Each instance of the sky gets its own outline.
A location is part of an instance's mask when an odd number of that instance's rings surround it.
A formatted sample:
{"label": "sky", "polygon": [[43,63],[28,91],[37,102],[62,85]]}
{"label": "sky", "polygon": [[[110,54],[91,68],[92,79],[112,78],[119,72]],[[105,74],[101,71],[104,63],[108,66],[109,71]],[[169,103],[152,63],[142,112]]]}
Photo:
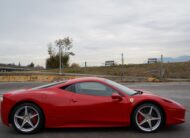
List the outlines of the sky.
{"label": "sky", "polygon": [[72,38],[73,42],[73,46],[72,51],[76,54],[71,59],[70,63],[76,62],[83,67],[85,60],[89,66],[104,64],[103,63],[108,60],[113,60],[120,64],[122,52],[124,55],[124,60],[125,64],[138,63],[145,63],[149,57],[160,57],[161,54],[168,57],[175,57],[185,55],[190,55],[190,0],[0,0],[0,63],[12,63],[26,65],[33,61],[37,65],[45,66],[45,61],[48,57],[47,46],[51,41],[53,43],[56,39],[63,38],[68,36]]}

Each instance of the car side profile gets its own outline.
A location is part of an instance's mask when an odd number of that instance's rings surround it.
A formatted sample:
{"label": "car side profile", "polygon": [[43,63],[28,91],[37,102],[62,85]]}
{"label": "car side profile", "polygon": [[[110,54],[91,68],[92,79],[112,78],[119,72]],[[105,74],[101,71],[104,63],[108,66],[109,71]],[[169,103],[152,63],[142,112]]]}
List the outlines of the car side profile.
{"label": "car side profile", "polygon": [[185,121],[185,108],[180,104],[172,100],[158,96],[142,90],[134,90],[113,81],[107,79],[94,77],[86,77],[84,78],[78,78],[62,82],[58,82],[34,88],[14,91],[10,92],[4,94],[1,104],[1,116],[3,124],[7,126],[12,126],[17,132],[26,134],[35,133],[44,128],[60,128],[83,127],[121,127],[132,126],[138,130],[145,132],[154,132],[165,126],[169,126],[182,123]]}

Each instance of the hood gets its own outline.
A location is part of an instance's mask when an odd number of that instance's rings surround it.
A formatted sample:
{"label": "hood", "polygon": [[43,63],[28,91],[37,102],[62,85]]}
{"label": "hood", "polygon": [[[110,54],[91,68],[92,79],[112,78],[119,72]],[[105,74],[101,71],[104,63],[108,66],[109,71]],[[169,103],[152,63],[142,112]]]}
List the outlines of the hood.
{"label": "hood", "polygon": [[156,98],[157,99],[161,99],[162,97],[151,92],[143,90],[136,89],[134,90],[138,92],[138,93],[134,95],[133,96],[138,99],[150,99],[154,100]]}

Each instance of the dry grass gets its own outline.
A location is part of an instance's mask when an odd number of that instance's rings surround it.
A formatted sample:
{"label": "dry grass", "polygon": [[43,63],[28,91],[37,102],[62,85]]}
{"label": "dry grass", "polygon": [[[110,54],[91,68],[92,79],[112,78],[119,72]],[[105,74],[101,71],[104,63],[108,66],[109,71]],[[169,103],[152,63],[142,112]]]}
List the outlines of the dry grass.
{"label": "dry grass", "polygon": [[[125,76],[144,76],[148,77],[153,76],[159,77],[160,67],[160,63],[157,63],[153,64],[141,64],[127,65],[123,67],[123,72]],[[65,73],[74,73],[87,74],[106,75],[114,75],[118,76],[121,75],[121,66],[116,66],[112,67],[88,67],[66,68],[64,70]],[[179,63],[165,63],[164,62],[163,67],[165,71],[165,77],[170,78],[190,78],[190,62],[181,62]],[[51,71],[59,71],[56,69],[54,70],[48,70]]]}

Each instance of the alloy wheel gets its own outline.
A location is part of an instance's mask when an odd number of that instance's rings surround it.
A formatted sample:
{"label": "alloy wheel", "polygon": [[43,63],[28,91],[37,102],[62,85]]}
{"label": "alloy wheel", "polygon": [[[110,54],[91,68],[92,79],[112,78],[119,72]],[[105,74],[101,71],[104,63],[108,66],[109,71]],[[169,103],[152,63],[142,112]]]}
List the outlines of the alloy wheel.
{"label": "alloy wheel", "polygon": [[150,104],[151,105],[146,105],[142,106],[137,110],[135,118],[136,123],[140,130],[141,129],[143,131],[147,132],[151,132],[157,130],[160,126],[162,122],[162,116],[159,109],[155,106]]}
{"label": "alloy wheel", "polygon": [[26,106],[21,106],[21,107],[17,109],[14,115],[14,123],[17,129],[18,129],[22,132],[28,133],[33,131],[34,130],[35,130],[38,125],[40,121],[40,116],[38,112],[34,107],[25,105]]}

